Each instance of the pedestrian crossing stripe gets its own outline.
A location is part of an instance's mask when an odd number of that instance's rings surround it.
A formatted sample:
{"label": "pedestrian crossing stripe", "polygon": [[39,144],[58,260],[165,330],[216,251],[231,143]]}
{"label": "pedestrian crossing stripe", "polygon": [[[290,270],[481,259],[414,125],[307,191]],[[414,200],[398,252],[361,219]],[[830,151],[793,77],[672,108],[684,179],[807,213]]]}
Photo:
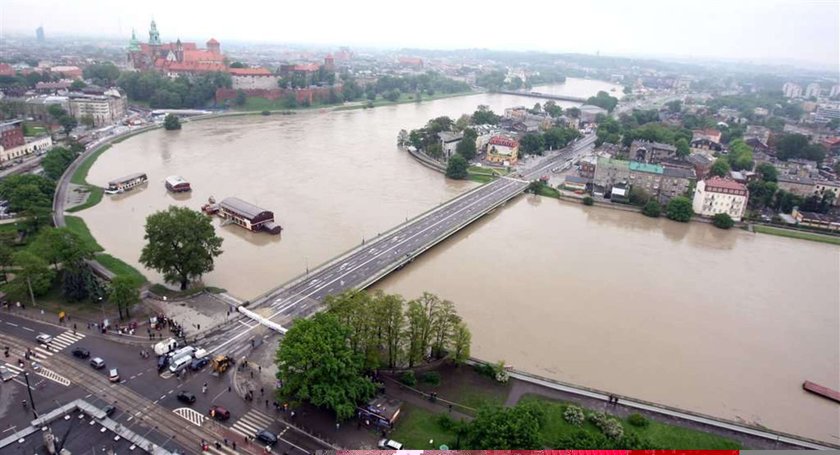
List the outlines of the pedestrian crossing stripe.
{"label": "pedestrian crossing stripe", "polygon": [[85,336],[84,334],[76,333],[75,334],[71,331],[67,331],[57,336],[51,341],[50,345],[54,350],[57,347],[58,350],[66,348],[84,338]]}
{"label": "pedestrian crossing stripe", "polygon": [[258,432],[269,427],[274,422],[273,418],[258,411],[254,410],[251,410],[244,415],[233,425],[231,429],[243,436],[253,437]]}
{"label": "pedestrian crossing stripe", "polygon": [[[70,386],[71,382],[67,379],[51,370],[47,369],[42,366],[35,374],[65,386]],[[17,374],[21,374],[25,371],[17,365],[14,365],[7,363],[5,365],[9,370]]]}
{"label": "pedestrian crossing stripe", "polygon": [[197,426],[201,426],[203,423],[205,418],[202,414],[195,410],[190,408],[180,408],[173,410],[174,413],[183,418],[187,420]]}
{"label": "pedestrian crossing stripe", "polygon": [[212,443],[209,443],[207,452],[218,455],[235,455],[240,453],[230,447],[222,446],[221,450],[217,449]]}
{"label": "pedestrian crossing stripe", "polygon": [[36,347],[32,350],[36,357],[47,358],[55,353],[46,348],[47,349],[40,347]]}

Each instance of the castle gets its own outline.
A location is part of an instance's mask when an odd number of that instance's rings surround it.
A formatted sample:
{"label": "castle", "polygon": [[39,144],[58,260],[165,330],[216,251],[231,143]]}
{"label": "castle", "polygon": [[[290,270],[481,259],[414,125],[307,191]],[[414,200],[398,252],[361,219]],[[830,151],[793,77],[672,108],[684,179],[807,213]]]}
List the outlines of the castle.
{"label": "castle", "polygon": [[206,43],[206,49],[198,49],[195,43],[183,42],[179,39],[173,43],[161,43],[159,32],[153,19],[150,26],[148,43],[139,43],[133,30],[128,49],[127,62],[129,67],[139,70],[156,70],[164,73],[171,77],[220,71],[227,71],[220,48],[220,43],[212,38]]}

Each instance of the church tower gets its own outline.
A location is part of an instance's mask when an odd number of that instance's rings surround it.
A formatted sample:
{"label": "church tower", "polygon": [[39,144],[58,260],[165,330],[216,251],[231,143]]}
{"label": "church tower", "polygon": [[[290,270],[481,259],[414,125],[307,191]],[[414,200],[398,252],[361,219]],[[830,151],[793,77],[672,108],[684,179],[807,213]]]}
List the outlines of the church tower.
{"label": "church tower", "polygon": [[127,58],[127,62],[131,68],[139,68],[140,65],[137,59],[141,50],[138,40],[137,40],[135,31],[132,28],[132,34],[127,51],[128,51]]}
{"label": "church tower", "polygon": [[157,46],[161,45],[159,33],[157,29],[156,24],[152,19],[149,31],[149,40],[148,44],[151,46]]}
{"label": "church tower", "polygon": [[176,61],[181,62],[185,61],[184,60],[184,54],[182,42],[181,43],[180,38],[178,38],[176,42],[175,49],[175,51]]}

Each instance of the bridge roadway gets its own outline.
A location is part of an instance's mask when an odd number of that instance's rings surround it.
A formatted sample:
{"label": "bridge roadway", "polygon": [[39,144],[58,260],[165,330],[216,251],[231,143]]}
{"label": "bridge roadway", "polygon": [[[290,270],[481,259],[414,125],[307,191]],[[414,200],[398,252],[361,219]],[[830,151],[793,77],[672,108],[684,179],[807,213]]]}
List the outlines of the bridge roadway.
{"label": "bridge roadway", "polygon": [[246,352],[251,339],[257,337],[253,330],[260,325],[265,325],[281,333],[296,318],[309,316],[322,308],[321,302],[327,295],[339,293],[349,289],[364,289],[393,271],[399,269],[425,251],[524,191],[532,180],[549,173],[551,168],[559,165],[571,155],[591,146],[595,139],[593,134],[563,150],[543,159],[521,174],[521,178],[504,177],[476,188],[397,227],[367,242],[257,299],[241,311],[253,321],[239,320],[234,326],[207,337],[204,342],[210,352],[232,355],[238,358]]}
{"label": "bridge roadway", "polygon": [[550,100],[554,100],[576,102],[584,103],[588,100],[585,98],[572,96],[568,95],[548,94],[532,91],[524,91],[502,90],[496,93],[499,93],[520,96],[539,98]]}

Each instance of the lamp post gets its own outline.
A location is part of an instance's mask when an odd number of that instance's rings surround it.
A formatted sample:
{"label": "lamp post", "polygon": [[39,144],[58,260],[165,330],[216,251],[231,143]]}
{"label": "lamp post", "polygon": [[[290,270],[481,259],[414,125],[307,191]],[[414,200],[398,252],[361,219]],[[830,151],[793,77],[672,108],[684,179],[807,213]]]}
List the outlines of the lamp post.
{"label": "lamp post", "polygon": [[28,372],[24,372],[24,376],[31,405],[32,405],[32,410],[34,418],[34,419],[38,419],[38,415],[36,409],[29,379],[29,372],[27,371]]}

